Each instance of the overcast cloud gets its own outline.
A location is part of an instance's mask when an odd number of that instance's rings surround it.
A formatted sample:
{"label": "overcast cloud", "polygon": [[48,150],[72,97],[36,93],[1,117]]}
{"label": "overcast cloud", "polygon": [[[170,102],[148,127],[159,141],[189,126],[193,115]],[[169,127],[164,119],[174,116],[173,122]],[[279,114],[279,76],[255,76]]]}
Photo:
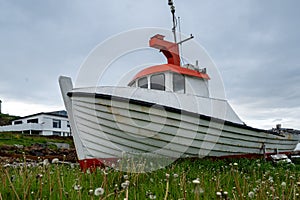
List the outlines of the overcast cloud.
{"label": "overcast cloud", "polygon": [[[300,23],[299,0],[267,0],[263,1],[255,0],[220,0],[175,0],[176,14],[181,17],[181,30],[187,34],[192,33],[197,41],[204,46],[218,67],[223,79],[227,97],[232,106],[245,123],[255,127],[270,128],[277,123],[281,123],[285,126],[300,129]],[[167,0],[153,0],[95,1],[64,0],[60,1],[18,0],[0,0],[0,58],[1,62],[0,83],[0,98],[3,102],[3,112],[21,116],[34,113],[64,108],[57,81],[59,75],[67,75],[75,79],[77,71],[87,55],[96,45],[112,35],[135,28],[148,27],[171,28],[171,18]]]}

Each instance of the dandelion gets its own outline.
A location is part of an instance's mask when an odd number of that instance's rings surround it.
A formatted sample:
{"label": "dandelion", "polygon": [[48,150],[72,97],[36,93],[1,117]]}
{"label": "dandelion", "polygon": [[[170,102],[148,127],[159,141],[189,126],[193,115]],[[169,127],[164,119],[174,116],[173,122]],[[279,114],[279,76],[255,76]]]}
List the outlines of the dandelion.
{"label": "dandelion", "polygon": [[222,195],[222,193],[220,192],[216,192],[216,195],[219,197],[223,196]]}
{"label": "dandelion", "polygon": [[126,181],[128,179],[128,175],[124,175],[123,177]]}
{"label": "dandelion", "polygon": [[198,178],[194,180],[191,182],[194,184],[200,184],[199,178]]}
{"label": "dandelion", "polygon": [[37,174],[36,178],[38,179],[43,177],[43,175],[41,174]]}
{"label": "dandelion", "polygon": [[170,174],[166,173],[166,179],[168,180],[170,176]]}
{"label": "dandelion", "polygon": [[78,191],[82,189],[83,188],[79,185],[75,184],[74,186],[74,190]]}
{"label": "dandelion", "polygon": [[104,189],[100,187],[98,188],[96,188],[94,192],[94,195],[97,196],[102,196],[104,193]]}
{"label": "dandelion", "polygon": [[282,182],[281,184],[282,188],[286,188],[286,182]]}
{"label": "dandelion", "polygon": [[268,179],[269,182],[271,183],[275,182],[273,180],[273,177],[271,175]]}
{"label": "dandelion", "polygon": [[94,192],[91,188],[88,192],[89,195],[92,195]]}
{"label": "dandelion", "polygon": [[50,160],[46,159],[44,160],[43,161],[43,166],[48,166],[49,165],[49,161]]}
{"label": "dandelion", "polygon": [[179,175],[177,174],[173,174],[173,175],[174,178],[178,178]]}
{"label": "dandelion", "polygon": [[236,166],[238,166],[238,163],[235,162],[233,165]]}
{"label": "dandelion", "polygon": [[253,199],[255,195],[253,191],[251,191],[248,193],[248,197],[252,199],[252,197]]}
{"label": "dandelion", "polygon": [[149,199],[156,199],[156,195],[154,194],[150,194],[149,197]]}
{"label": "dandelion", "polygon": [[54,158],[53,160],[52,158],[52,164],[58,164],[59,160],[58,158]]}
{"label": "dandelion", "polygon": [[130,182],[128,180],[124,182],[121,184],[121,186],[124,190],[125,189],[128,187]]}
{"label": "dandelion", "polygon": [[6,164],[2,167],[6,168],[10,167],[10,164]]}

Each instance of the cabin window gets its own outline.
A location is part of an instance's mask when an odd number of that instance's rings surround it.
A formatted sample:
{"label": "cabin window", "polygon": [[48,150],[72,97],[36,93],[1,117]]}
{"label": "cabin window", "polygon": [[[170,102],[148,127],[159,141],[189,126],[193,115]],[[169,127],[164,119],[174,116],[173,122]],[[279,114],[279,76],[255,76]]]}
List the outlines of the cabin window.
{"label": "cabin window", "polygon": [[174,92],[183,93],[185,92],[185,81],[184,76],[180,74],[174,73],[173,76],[173,90]]}
{"label": "cabin window", "polygon": [[161,90],[165,90],[165,75],[163,74],[155,74],[157,75],[152,75],[150,79],[150,89]]}
{"label": "cabin window", "polygon": [[148,81],[147,77],[144,77],[138,80],[138,87],[143,88],[148,88]]}
{"label": "cabin window", "polygon": [[129,86],[131,87],[135,87],[135,83],[137,82],[134,81],[130,83]]}
{"label": "cabin window", "polygon": [[22,124],[22,123],[21,119],[20,121],[16,121],[15,120],[14,125],[21,124]]}

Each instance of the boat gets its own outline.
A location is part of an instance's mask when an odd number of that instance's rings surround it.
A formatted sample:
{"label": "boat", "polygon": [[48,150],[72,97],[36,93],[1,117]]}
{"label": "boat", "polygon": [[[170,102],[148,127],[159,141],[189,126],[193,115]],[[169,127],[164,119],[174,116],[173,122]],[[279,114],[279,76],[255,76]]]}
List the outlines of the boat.
{"label": "boat", "polygon": [[[197,158],[212,157],[216,158],[239,157],[266,156],[276,153],[288,154],[294,150],[299,141],[299,135],[292,132],[260,129],[247,126],[234,111],[226,99],[216,98],[211,97],[211,92],[208,86],[211,79],[209,75],[209,69],[199,67],[197,63],[182,65],[179,49],[179,45],[182,41],[176,43],[175,22],[173,29],[174,42],[166,40],[163,35],[157,34],[150,38],[149,46],[162,52],[167,59],[167,63],[148,67],[138,72],[126,86],[91,86],[74,88],[71,78],[63,76],[59,78],[60,87],[65,106],[67,110],[78,158],[81,168],[85,169],[101,165],[115,166],[123,160],[134,157],[143,161],[149,159],[153,171],[153,162],[157,161],[156,166],[163,167],[162,161],[169,163],[179,158]],[[174,22],[174,9],[173,2],[169,0]]]}

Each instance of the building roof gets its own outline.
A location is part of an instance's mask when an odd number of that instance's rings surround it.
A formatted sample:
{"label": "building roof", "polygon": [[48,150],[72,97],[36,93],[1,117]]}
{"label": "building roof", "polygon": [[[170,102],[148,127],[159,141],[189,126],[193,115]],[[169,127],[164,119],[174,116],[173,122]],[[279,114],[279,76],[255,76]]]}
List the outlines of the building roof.
{"label": "building roof", "polygon": [[26,118],[28,118],[40,115],[48,115],[52,116],[61,117],[68,118],[67,113],[67,111],[63,110],[59,110],[61,111],[46,112],[42,112],[26,116],[21,117],[15,120],[14,121]]}

